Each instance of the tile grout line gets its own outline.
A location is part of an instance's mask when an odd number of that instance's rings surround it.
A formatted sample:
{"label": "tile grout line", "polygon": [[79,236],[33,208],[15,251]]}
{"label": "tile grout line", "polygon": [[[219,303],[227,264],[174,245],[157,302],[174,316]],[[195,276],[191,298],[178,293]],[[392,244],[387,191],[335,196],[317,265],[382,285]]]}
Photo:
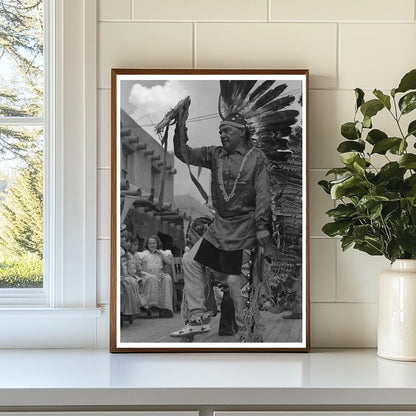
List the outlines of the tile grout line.
{"label": "tile grout line", "polygon": [[133,21],[133,0],[130,0],[130,20]]}
{"label": "tile grout line", "polygon": [[324,301],[310,301],[311,304],[332,305],[336,306],[343,305],[358,305],[356,304],[363,305],[376,305],[379,303],[376,301],[342,301],[338,302]]}
{"label": "tile grout line", "polygon": [[324,24],[343,24],[366,25],[374,25],[393,24],[404,25],[402,24],[414,25],[414,20],[377,20],[379,21],[371,20],[328,20],[274,20],[266,18],[267,19],[260,19],[246,20],[242,19],[206,20],[197,19],[195,20],[189,19],[185,20],[173,19],[136,19],[132,20],[128,19],[97,19],[98,23],[153,23],[169,23],[167,24],[176,23],[208,23],[212,24],[219,23],[229,24],[236,23],[245,23],[249,24],[268,23],[291,24],[303,24],[307,25]]}
{"label": "tile grout line", "polygon": [[335,277],[334,275],[335,280],[334,285],[334,303],[338,303],[338,294],[337,296],[338,290],[338,255],[337,257],[338,249],[338,244],[340,244],[340,241],[338,240],[337,240],[335,245],[334,243],[334,249],[335,269]]}
{"label": "tile grout line", "polygon": [[341,39],[341,33],[340,35],[341,28],[341,24],[337,22],[337,28],[336,39],[337,45],[336,64],[336,68],[337,80],[336,89],[339,90],[340,84],[340,75],[341,61],[340,63],[341,57],[341,43],[340,45]]}
{"label": "tile grout line", "polygon": [[196,69],[197,67],[196,44],[197,38],[196,39],[197,33],[196,35],[197,29],[197,23],[195,22],[193,22],[192,29],[192,43],[193,41],[192,50],[192,68]]}
{"label": "tile grout line", "polygon": [[267,3],[267,22],[271,22],[271,0],[268,0]]}

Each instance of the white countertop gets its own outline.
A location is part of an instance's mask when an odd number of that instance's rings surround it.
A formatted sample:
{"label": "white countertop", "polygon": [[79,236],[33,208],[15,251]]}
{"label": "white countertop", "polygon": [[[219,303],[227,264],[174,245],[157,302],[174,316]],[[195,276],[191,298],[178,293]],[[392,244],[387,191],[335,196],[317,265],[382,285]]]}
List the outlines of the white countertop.
{"label": "white countertop", "polygon": [[309,353],[212,353],[159,353],[111,354],[104,350],[0,350],[0,407],[87,405],[113,406],[121,404],[125,406],[180,405],[285,405],[289,406],[310,404],[329,405],[416,405],[416,363],[397,362],[378,358],[375,350],[316,350]]}

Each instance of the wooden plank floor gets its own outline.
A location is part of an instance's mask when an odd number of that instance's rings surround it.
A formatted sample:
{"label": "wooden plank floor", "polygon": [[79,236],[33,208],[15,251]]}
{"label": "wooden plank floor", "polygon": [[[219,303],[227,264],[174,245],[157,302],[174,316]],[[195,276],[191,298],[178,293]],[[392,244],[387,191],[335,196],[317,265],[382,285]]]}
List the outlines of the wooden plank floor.
{"label": "wooden plank floor", "polygon": [[[169,337],[169,333],[182,328],[183,324],[181,317],[179,313],[175,313],[174,318],[153,318],[149,319],[139,318],[135,319],[132,324],[125,322],[121,330],[121,342],[158,342],[165,343],[180,342],[180,340]],[[284,312],[280,314],[274,314],[267,311],[261,311],[264,328],[263,334],[264,342],[301,342],[302,338],[302,319],[283,319],[284,316],[290,314],[290,312]],[[214,343],[219,342],[225,343],[230,342],[237,342],[234,336],[218,336],[219,314],[212,318],[211,325],[212,330],[208,333],[196,336],[196,342],[210,342]]]}

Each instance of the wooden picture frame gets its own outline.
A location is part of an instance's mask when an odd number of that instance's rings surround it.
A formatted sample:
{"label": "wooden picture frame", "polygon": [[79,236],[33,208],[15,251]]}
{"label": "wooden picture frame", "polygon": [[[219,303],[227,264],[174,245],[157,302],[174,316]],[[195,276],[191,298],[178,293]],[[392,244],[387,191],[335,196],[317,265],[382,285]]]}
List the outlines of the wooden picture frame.
{"label": "wooden picture frame", "polygon": [[[308,352],[310,348],[309,317],[309,244],[308,166],[308,70],[189,70],[113,69],[111,89],[112,138],[111,197],[111,263],[110,352]],[[192,247],[204,232],[204,242],[196,256]],[[237,223],[243,226],[246,234],[239,233]],[[231,268],[242,270],[239,278]],[[187,162],[205,167],[187,166]],[[220,122],[222,139],[218,133]]]}

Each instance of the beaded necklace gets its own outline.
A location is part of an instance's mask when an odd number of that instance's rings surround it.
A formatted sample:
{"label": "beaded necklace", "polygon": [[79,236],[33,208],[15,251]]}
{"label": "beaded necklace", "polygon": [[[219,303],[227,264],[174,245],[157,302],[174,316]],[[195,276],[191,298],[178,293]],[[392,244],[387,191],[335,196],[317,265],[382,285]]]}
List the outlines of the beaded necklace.
{"label": "beaded necklace", "polygon": [[219,158],[218,167],[218,171],[217,173],[220,189],[225,201],[228,202],[235,196],[236,187],[240,178],[244,165],[254,148],[251,148],[245,155],[241,163],[238,174],[235,180],[231,191],[229,195],[226,190],[224,185],[223,174],[223,162],[222,158]]}

